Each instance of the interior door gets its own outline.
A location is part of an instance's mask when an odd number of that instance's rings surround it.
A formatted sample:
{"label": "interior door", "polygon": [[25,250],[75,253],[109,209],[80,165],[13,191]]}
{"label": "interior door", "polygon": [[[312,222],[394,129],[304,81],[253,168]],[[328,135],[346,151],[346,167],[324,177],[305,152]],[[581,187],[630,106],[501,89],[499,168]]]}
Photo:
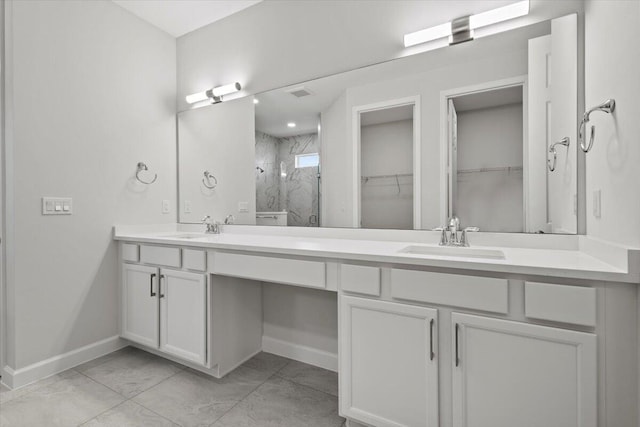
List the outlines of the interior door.
{"label": "interior door", "polygon": [[438,365],[436,348],[437,342],[437,310],[427,308],[347,296],[340,296],[340,336],[341,386],[340,401],[343,414],[360,422],[381,427],[425,427],[438,427]]}
{"label": "interior door", "polygon": [[159,293],[160,303],[160,349],[165,352],[190,361],[205,365],[207,354],[206,350],[207,316],[207,295],[206,276],[202,274],[176,271],[167,269],[161,269]]}
{"label": "interior door", "polygon": [[453,427],[511,427],[516,426],[539,427],[595,427],[597,423],[597,391],[596,336],[592,334],[485,317],[452,313],[453,371]]}
{"label": "interior door", "polygon": [[135,342],[151,347],[158,348],[159,341],[158,332],[158,270],[153,267],[127,264],[123,264],[122,297],[122,337]]}
{"label": "interior door", "polygon": [[525,185],[525,228],[526,232],[534,233],[539,231],[550,232],[548,228],[549,217],[547,196],[548,178],[547,158],[550,141],[551,126],[550,122],[552,110],[551,97],[551,47],[551,35],[546,35],[529,40],[528,47],[528,120],[526,148],[524,161]]}
{"label": "interior door", "polygon": [[448,210],[447,219],[455,214],[456,210],[455,201],[457,194],[457,145],[458,135],[457,114],[453,100],[449,98],[448,103],[448,135],[449,157],[448,179],[449,183],[448,200]]}
{"label": "interior door", "polygon": [[560,140],[565,137],[571,138],[569,147],[558,146],[558,153],[557,166],[554,172],[548,172],[549,184],[549,214],[553,232],[568,233],[577,233],[577,227],[577,126],[577,72],[578,67],[577,56],[577,16],[573,14],[552,20],[551,41],[552,52],[551,71],[551,103],[553,107],[553,113],[551,117],[551,144]]}

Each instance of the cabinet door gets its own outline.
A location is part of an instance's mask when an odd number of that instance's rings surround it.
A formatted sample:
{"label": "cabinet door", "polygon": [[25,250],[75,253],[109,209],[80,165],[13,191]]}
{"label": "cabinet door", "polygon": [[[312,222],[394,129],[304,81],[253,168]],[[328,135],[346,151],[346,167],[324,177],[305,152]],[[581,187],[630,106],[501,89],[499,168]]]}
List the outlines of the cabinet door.
{"label": "cabinet door", "polygon": [[437,341],[437,310],[427,308],[347,296],[340,296],[341,313],[340,324],[340,358],[341,410],[345,416],[370,425],[380,426],[438,427],[438,390],[436,349]]}
{"label": "cabinet door", "polygon": [[122,337],[147,346],[158,348],[159,337],[158,332],[158,299],[157,295],[158,285],[158,272],[157,268],[127,264],[123,264],[122,294]]}
{"label": "cabinet door", "polygon": [[161,269],[159,294],[160,300],[160,349],[165,352],[187,360],[201,364],[206,364],[207,300],[206,276],[202,274],[182,272],[165,269]]}
{"label": "cabinet door", "polygon": [[483,317],[452,313],[453,369],[453,426],[486,427],[511,427],[515,426],[532,427],[595,427],[597,419],[597,397],[596,336],[592,334]]}

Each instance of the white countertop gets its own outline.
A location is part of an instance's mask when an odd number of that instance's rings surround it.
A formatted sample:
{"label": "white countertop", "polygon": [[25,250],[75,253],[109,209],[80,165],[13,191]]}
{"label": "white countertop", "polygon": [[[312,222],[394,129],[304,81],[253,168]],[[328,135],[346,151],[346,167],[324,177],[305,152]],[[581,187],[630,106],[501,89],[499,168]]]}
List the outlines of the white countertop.
{"label": "white countertop", "polygon": [[[527,275],[588,280],[640,283],[640,273],[637,269],[640,251],[620,247],[591,239],[583,242],[586,236],[565,236],[576,239],[576,249],[561,248],[556,243],[550,248],[537,244],[532,247],[518,247],[497,245],[489,246],[478,246],[471,244],[472,248],[496,249],[505,253],[505,259],[473,258],[450,256],[407,254],[399,251],[411,245],[437,247],[437,243],[426,243],[422,242],[344,238],[334,238],[336,233],[317,231],[309,235],[293,236],[291,230],[280,233],[278,228],[256,230],[254,235],[249,227],[237,227],[238,232],[230,231],[216,235],[183,230],[178,227],[114,227],[114,240],[186,246],[249,252],[314,257],[336,260],[364,261],[398,265],[416,266],[500,273],[500,274]],[[236,227],[226,227],[231,230]]]}

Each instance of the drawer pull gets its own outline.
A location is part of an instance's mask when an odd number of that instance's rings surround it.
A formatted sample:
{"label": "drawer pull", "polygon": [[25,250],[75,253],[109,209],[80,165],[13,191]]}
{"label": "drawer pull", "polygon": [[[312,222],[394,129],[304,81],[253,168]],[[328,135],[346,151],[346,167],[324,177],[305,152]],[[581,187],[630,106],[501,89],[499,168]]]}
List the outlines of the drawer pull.
{"label": "drawer pull", "polygon": [[459,352],[459,330],[460,328],[458,323],[456,323],[455,326],[455,366],[458,367],[460,363]]}
{"label": "drawer pull", "polygon": [[164,299],[165,295],[162,291],[162,285],[163,279],[167,278],[162,273],[160,276],[159,286],[159,290],[160,294],[159,297]]}
{"label": "drawer pull", "polygon": [[154,277],[155,279],[156,275],[155,273],[150,275],[150,297],[155,297],[157,293],[153,292]]}
{"label": "drawer pull", "polygon": [[434,360],[435,357],[434,348],[433,332],[435,320],[431,318],[430,323],[430,360]]}

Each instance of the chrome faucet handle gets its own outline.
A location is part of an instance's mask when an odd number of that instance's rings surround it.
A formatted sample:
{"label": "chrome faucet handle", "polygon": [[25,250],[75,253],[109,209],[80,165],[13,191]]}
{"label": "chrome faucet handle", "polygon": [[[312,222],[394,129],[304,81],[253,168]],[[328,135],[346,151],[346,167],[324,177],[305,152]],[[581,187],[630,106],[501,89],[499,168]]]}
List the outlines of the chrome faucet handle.
{"label": "chrome faucet handle", "polygon": [[462,232],[459,242],[460,246],[469,247],[469,243],[467,239],[467,233],[470,232],[476,232],[480,231],[478,227],[466,227]]}
{"label": "chrome faucet handle", "polygon": [[224,223],[225,224],[229,225],[234,224],[235,220],[235,219],[234,215],[230,214],[225,218]]}
{"label": "chrome faucet handle", "polygon": [[211,217],[208,215],[206,215],[206,216],[202,218],[201,222],[204,224],[209,224],[211,221]]}
{"label": "chrome faucet handle", "polygon": [[439,231],[441,232],[441,236],[439,244],[440,246],[444,246],[448,245],[448,242],[447,229],[443,227],[435,227],[437,228],[433,228],[432,231]]}

